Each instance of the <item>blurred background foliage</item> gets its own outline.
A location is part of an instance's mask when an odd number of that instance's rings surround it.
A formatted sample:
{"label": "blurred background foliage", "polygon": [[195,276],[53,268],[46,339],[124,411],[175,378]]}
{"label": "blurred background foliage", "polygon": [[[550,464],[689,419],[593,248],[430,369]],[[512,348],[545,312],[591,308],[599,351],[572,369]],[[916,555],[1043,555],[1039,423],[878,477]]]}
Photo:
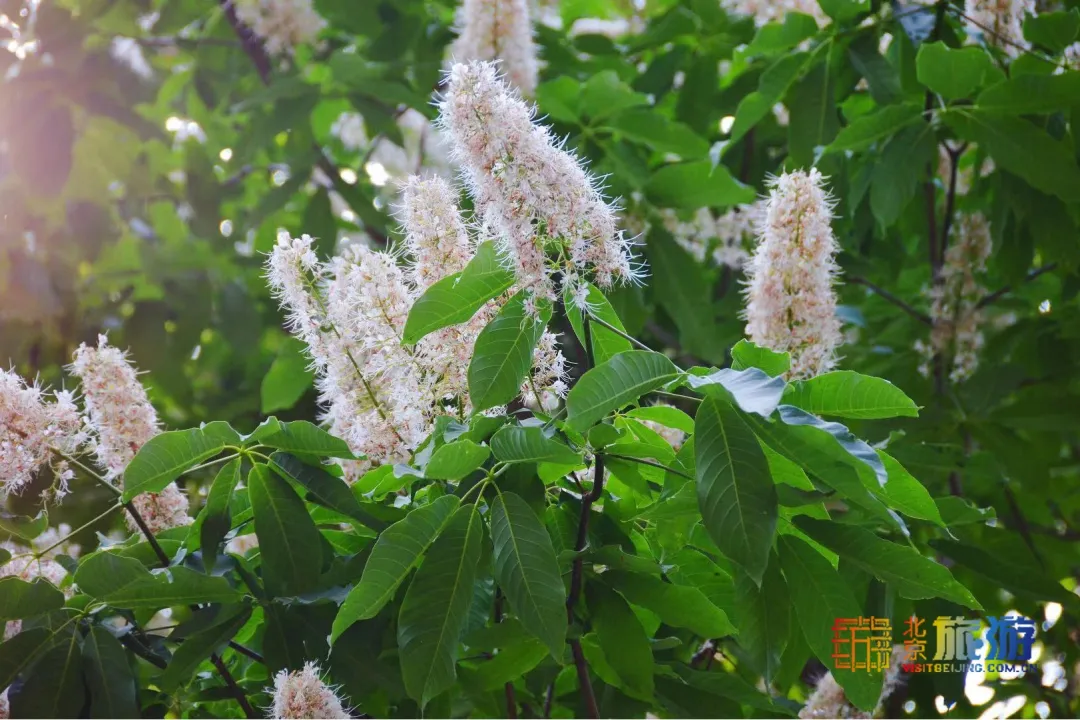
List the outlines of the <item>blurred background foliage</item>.
{"label": "blurred background foliage", "polygon": [[[954,570],[994,615],[1012,608],[1046,621],[1042,642],[1056,669],[1010,687],[1046,704],[1055,716],[1075,716],[1079,629],[1076,615],[1054,624],[1044,603],[1024,597],[1009,568],[1043,567],[1055,578],[1080,577],[1080,337],[1077,140],[1080,92],[1062,97],[1061,106],[986,124],[983,141],[958,152],[974,131],[940,120],[909,125],[852,151],[822,151],[850,123],[888,105],[923,107],[926,69],[915,66],[919,46],[934,39],[959,48],[965,36],[958,8],[822,2],[829,15],[850,21],[847,6],[874,11],[868,23],[835,22],[813,52],[792,53],[819,28],[798,14],[759,31],[752,19],[727,14],[716,0],[568,0],[534,5],[542,66],[538,110],[623,200],[628,231],[639,234],[650,277],[645,287],[616,290],[610,297],[629,331],[680,361],[727,365],[730,347],[742,337],[740,272],[696,260],[669,232],[672,220],[753,201],[772,172],[815,163],[831,180],[845,282],[840,288],[847,338],[841,366],[890,379],[923,407],[921,418],[851,426],[858,435],[882,442],[935,496],[948,522],[986,557]],[[429,121],[453,31],[455,3],[432,0],[314,0],[329,25],[318,44],[271,60],[238,31],[231,7],[192,0],[0,0],[0,271],[0,356],[25,375],[59,387],[74,348],[106,331],[112,344],[129,349],[167,426],[177,429],[220,418],[247,432],[269,411],[284,419],[315,417],[314,391],[299,344],[287,336],[262,276],[262,261],[280,229],[317,236],[321,255],[346,242],[393,243],[396,182],[425,168],[446,173],[448,160]],[[917,341],[926,341],[933,256],[954,213],[977,211],[989,218],[995,245],[982,281],[992,294],[978,371],[962,384],[922,376]],[[1057,40],[1032,29],[1037,51],[1016,58],[991,47],[976,88],[1007,77],[1059,73],[1065,47],[1076,38],[1074,0],[1055,9]],[[920,713],[931,713],[938,694],[960,703],[964,716],[980,712],[948,680],[916,678]],[[347,144],[334,126],[344,111],[363,115],[365,138]],[[943,147],[955,151],[965,192],[950,193],[950,164],[938,169]],[[752,92],[763,109],[752,123],[739,123]],[[800,65],[786,82],[773,82],[793,55]],[[897,617],[911,611],[882,598],[882,610]],[[56,512],[92,516],[93,509],[62,507]],[[955,79],[963,69],[943,62],[942,72]]]}

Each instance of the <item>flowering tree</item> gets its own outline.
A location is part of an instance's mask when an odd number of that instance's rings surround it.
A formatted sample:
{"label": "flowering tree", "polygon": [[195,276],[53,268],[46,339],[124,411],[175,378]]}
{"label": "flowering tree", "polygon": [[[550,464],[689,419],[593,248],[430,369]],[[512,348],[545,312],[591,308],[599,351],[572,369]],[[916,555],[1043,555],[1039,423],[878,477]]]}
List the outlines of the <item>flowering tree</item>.
{"label": "flowering tree", "polygon": [[[845,717],[1010,714],[1075,717],[1078,712],[1080,588],[1076,300],[1080,11],[1071,4],[661,1],[633,2],[234,0],[210,7],[192,0],[0,4],[0,186],[0,348],[11,369],[0,371],[0,623],[0,717],[501,717]],[[995,652],[1016,667],[975,666]],[[964,668],[903,668],[934,659]]]}

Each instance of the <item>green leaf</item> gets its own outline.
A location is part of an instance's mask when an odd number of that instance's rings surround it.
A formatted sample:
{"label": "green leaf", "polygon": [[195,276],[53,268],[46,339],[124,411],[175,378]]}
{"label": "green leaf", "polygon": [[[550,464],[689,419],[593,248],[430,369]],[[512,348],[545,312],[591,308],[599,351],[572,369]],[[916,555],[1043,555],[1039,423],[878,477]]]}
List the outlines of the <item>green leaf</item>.
{"label": "green leaf", "polygon": [[467,439],[460,439],[450,443],[444,444],[434,451],[424,470],[425,477],[429,479],[457,481],[481,467],[488,458],[491,452],[488,447],[477,444]]}
{"label": "green leaf", "polygon": [[103,627],[94,624],[84,638],[82,652],[87,688],[90,692],[90,718],[141,718],[135,678],[130,667],[127,654],[117,639]]}
{"label": "green leaf", "polygon": [[300,341],[290,337],[283,345],[263,379],[260,388],[261,412],[266,414],[279,410],[292,408],[295,404],[313,384],[314,375],[310,368],[310,360],[305,356],[304,346]]}
{"label": "green leaf", "polygon": [[307,499],[341,514],[354,519],[377,531],[385,528],[388,524],[365,511],[346,483],[323,469],[305,463],[295,456],[281,452],[275,452],[270,459],[270,467],[282,477],[293,480],[307,491]]}
{"label": "green leaf", "polygon": [[547,656],[548,652],[542,642],[530,636],[524,636],[499,647],[499,652],[490,659],[484,662],[474,671],[468,675],[463,674],[462,681],[467,688],[475,686],[482,692],[489,692],[502,689],[505,685],[525,676],[525,674],[532,670]]}
{"label": "green leaf", "polygon": [[737,411],[725,402],[708,396],[699,407],[695,427],[695,437],[698,498],[704,525],[710,537],[727,557],[745,569],[749,576],[760,585],[766,567],[778,518],[778,501],[766,458],[754,434]]}
{"label": "green leaf", "polygon": [[983,524],[988,520],[996,518],[996,511],[993,507],[981,508],[962,498],[950,495],[933,499],[938,508],[941,518],[945,525],[950,527],[967,524]]}
{"label": "green leaf", "polygon": [[759,581],[738,569],[735,573],[735,610],[737,623],[740,630],[738,643],[747,652],[750,662],[764,677],[767,685],[775,680],[780,669],[782,656],[789,640],[791,612],[789,591],[774,555],[773,561],[768,563]]}
{"label": "green leaf", "polygon": [[776,23],[769,23],[759,28],[751,43],[744,49],[744,53],[748,58],[760,55],[771,55],[792,49],[808,38],[812,37],[818,33],[817,23],[812,16],[797,12],[789,12],[784,15],[782,24]]}
{"label": "green leaf", "polygon": [[31,583],[14,576],[10,576],[0,579],[0,621],[28,618],[64,607],[64,594],[51,583],[43,578],[37,578]]}
{"label": "green leaf", "polygon": [[600,647],[608,664],[621,681],[621,685],[631,696],[646,700],[650,699],[654,690],[653,675],[653,657],[648,635],[630,606],[616,593],[597,583],[589,583],[585,589],[593,629]]}
{"label": "green leaf", "polygon": [[713,291],[702,264],[697,261],[665,231],[653,228],[649,234],[645,245],[653,281],[652,292],[657,301],[674,321],[679,331],[680,342],[685,350],[710,359],[722,357],[726,348],[716,332],[712,295]]}
{"label": "green leaf", "polygon": [[1016,174],[1037,189],[1056,196],[1067,202],[1080,201],[1080,172],[1071,147],[1064,142],[1056,140],[1043,130],[1024,119],[984,112],[974,108],[958,108],[942,113],[942,118],[961,138],[978,143],[999,166]]}
{"label": "green leaf", "polygon": [[503,307],[498,314],[480,333],[476,341],[473,356],[468,369],[469,394],[475,412],[506,404],[518,396],[522,383],[532,365],[533,351],[543,332],[551,315],[550,305],[541,308],[539,319],[526,315],[524,304],[527,292],[523,290],[514,295]]}
{"label": "green leaf", "polygon": [[262,572],[267,591],[273,597],[301,595],[314,589],[318,583],[322,565],[322,538],[304,503],[287,482],[265,465],[255,464],[249,473],[247,482],[262,564]]}
{"label": "green leaf", "polygon": [[838,108],[835,100],[836,90],[836,80],[826,61],[817,64],[801,79],[792,86],[786,97],[785,104],[798,111],[791,113],[788,130],[788,144],[791,160],[798,165],[809,165],[814,161],[816,148],[827,146],[835,138],[839,128]]}
{"label": "green leaf", "polygon": [[634,108],[622,111],[606,122],[606,127],[619,132],[627,139],[645,144],[657,152],[676,155],[688,159],[704,158],[709,148],[708,143],[685,124],[669,120],[666,116],[655,110]]}
{"label": "green leaf", "polygon": [[757,368],[748,368],[744,370],[736,370],[725,368],[703,375],[690,374],[686,376],[686,381],[689,386],[702,393],[727,400],[732,398],[742,411],[768,417],[774,412],[785,392],[786,384],[782,378],[772,377]]}
{"label": "green leaf", "polygon": [[978,96],[975,106],[980,110],[995,113],[1013,115],[1044,114],[1068,110],[1080,104],[1080,72],[1068,72],[1058,75],[1042,75],[1032,74],[1018,75],[989,87]]}
{"label": "green leaf", "polygon": [[933,91],[949,99],[963,98],[972,94],[993,73],[993,64],[991,58],[981,47],[949,48],[942,41],[931,43],[925,43],[920,46],[916,59],[916,70],[918,81]]}
{"label": "green leaf", "polygon": [[[618,353],[634,349],[629,340],[594,322],[589,324],[596,364],[603,363]],[[587,301],[593,315],[624,332],[625,329],[618,315],[602,292],[591,283],[587,283],[588,291]],[[567,315],[576,336],[583,346],[585,341],[583,322],[583,313],[575,307],[573,297],[574,288],[568,283],[564,292],[564,303]]]}
{"label": "green leaf", "polygon": [[[843,450],[846,455],[834,455],[850,463],[859,462],[874,473],[879,486],[883,486],[888,478],[884,465],[873,449],[866,442],[853,435],[847,427],[839,423],[825,421],[803,410],[787,405],[780,405],[779,410],[780,419],[787,425],[812,428],[803,435],[824,434]],[[863,471],[864,467],[858,467],[858,471]]]}
{"label": "green leaf", "polygon": [[737,673],[698,671],[685,665],[675,667],[676,672],[691,686],[708,692],[714,695],[734,700],[739,704],[773,713],[794,714],[779,704],[773,704],[768,694],[759,691],[744,680]]}
{"label": "green leaf", "polygon": [[209,574],[215,566],[220,543],[231,528],[231,515],[229,507],[233,492],[240,480],[242,462],[240,458],[235,458],[224,466],[219,472],[211,485],[206,502],[194,524],[192,532],[198,532],[199,544],[203,559],[204,567]]}
{"label": "green leaf", "polygon": [[561,662],[564,653],[567,627],[566,594],[550,537],[532,509],[520,496],[510,492],[500,492],[492,504],[491,530],[494,552],[493,560],[496,580],[508,599],[512,608],[527,630],[543,641],[557,662]]}
{"label": "green leaf", "polygon": [[862,14],[870,11],[870,4],[869,0],[819,0],[819,4],[826,15],[838,22],[845,22],[853,19]]}
{"label": "green leaf", "polygon": [[400,663],[406,691],[423,709],[432,699],[455,684],[459,639],[467,619],[481,554],[482,518],[473,504],[458,509],[428,552],[423,563],[410,584],[402,603],[397,630]]}
{"label": "green leaf", "polygon": [[46,627],[34,627],[29,629],[25,629],[12,637],[0,643],[0,682],[6,688],[46,650],[54,644],[55,633],[51,632]]}
{"label": "green leaf", "polygon": [[157,609],[168,606],[201,603],[223,603],[236,602],[242,599],[243,593],[232,587],[225,577],[213,577],[179,566],[152,573],[137,558],[123,557],[113,552],[101,551],[83,560],[74,574],[74,581],[82,592],[117,608],[132,609]]}
{"label": "green leaf", "polygon": [[870,202],[872,211],[881,228],[889,228],[896,222],[915,195],[918,184],[924,177],[929,163],[937,158],[937,149],[933,127],[927,123],[905,127],[888,141],[880,158],[873,166],[870,193]]}
{"label": "green leaf", "polygon": [[[903,93],[898,69],[879,52],[878,39],[871,34],[865,33],[855,37],[848,46],[848,55],[855,70],[867,81],[872,99],[880,106],[890,105],[898,101]],[[913,64],[910,71],[914,75]]]}
{"label": "green leaf", "polygon": [[877,452],[885,468],[888,480],[878,493],[889,506],[908,516],[932,522],[942,528],[946,527],[938,508],[926,488],[895,459],[883,451],[879,450]]}
{"label": "green leaf", "polygon": [[920,120],[922,116],[922,108],[913,103],[890,105],[858,118],[839,132],[828,148],[829,152],[861,151],[876,143],[880,143],[890,138],[902,129]]}
{"label": "green leaf", "polygon": [[788,587],[800,589],[793,599],[796,613],[806,641],[816,656],[830,671],[843,688],[848,699],[863,710],[872,711],[877,704],[883,680],[881,673],[837,668],[834,660],[833,625],[837,618],[855,618],[862,614],[861,607],[837,571],[826,558],[801,539],[791,535],[781,535],[778,540],[779,558]]}
{"label": "green leaf", "polygon": [[691,210],[703,207],[723,207],[753,202],[755,196],[754,189],[733,178],[727,168],[722,165],[713,166],[709,159],[691,162],[664,165],[654,172],[646,188],[647,195],[659,206]]}
{"label": "green leaf", "polygon": [[740,102],[737,108],[729,139],[729,145],[738,141],[753,127],[771,112],[774,105],[782,99],[791,85],[814,58],[813,54],[802,52],[794,52],[778,59],[762,73],[757,90],[746,95]]}
{"label": "green leaf", "polygon": [[898,388],[887,380],[850,371],[833,371],[805,380],[791,383],[784,393],[783,402],[815,414],[855,419],[880,419],[896,417],[918,417],[918,406]]}
{"label": "green leaf", "polygon": [[393,596],[397,588],[436,539],[459,504],[457,496],[444,495],[430,504],[415,509],[381,533],[364,568],[360,582],[351,590],[334,621],[331,639],[331,644],[356,622],[374,617]]}
{"label": "green leaf", "polygon": [[567,422],[574,429],[581,433],[601,420],[609,413],[680,376],[680,371],[667,357],[655,352],[633,350],[621,353],[584,374],[567,396],[566,403],[568,415]]}
{"label": "green leaf", "polygon": [[688,435],[694,433],[694,420],[683,411],[671,406],[661,405],[656,405],[631,409],[624,414],[628,417],[659,424],[666,427],[679,430]]}
{"label": "green leaf", "polygon": [[648,104],[648,99],[644,94],[636,92],[623,82],[613,70],[605,70],[592,76],[582,87],[579,99],[582,113],[594,121],[603,119],[627,108]]}
{"label": "green leaf", "polygon": [[663,622],[674,627],[688,628],[697,635],[707,638],[715,638],[733,635],[738,632],[722,609],[715,605],[699,588],[688,585],[669,583],[650,575],[613,570],[609,570],[602,575],[610,586],[619,591],[629,602],[656,613]]}
{"label": "green leaf", "polygon": [[497,460],[506,463],[533,463],[546,462],[567,465],[579,465],[582,460],[581,454],[573,451],[566,445],[553,438],[546,437],[541,427],[504,426],[490,439],[490,446]]}
{"label": "green leaf", "polygon": [[777,352],[759,346],[743,338],[731,350],[732,359],[731,370],[743,370],[751,368],[758,368],[771,377],[779,377],[787,373],[790,367],[790,354]]}
{"label": "green leaf", "polygon": [[1080,609],[1080,598],[1067,590],[1058,582],[1034,564],[1021,564],[1011,559],[965,543],[940,538],[929,541],[932,547],[961,565],[967,567],[991,581],[994,587],[1000,587],[1018,596],[1039,600],[1058,602],[1075,610]]}
{"label": "green leaf", "polygon": [[174,653],[165,670],[155,681],[164,691],[171,692],[192,680],[192,676],[201,663],[212,654],[220,652],[247,622],[251,615],[251,608],[245,607],[227,614],[212,626],[186,637]]}
{"label": "green leaf", "polygon": [[983,609],[968,589],[955,580],[945,567],[923,556],[911,547],[890,542],[862,528],[797,515],[793,520],[794,525],[810,537],[866,572],[891,585],[902,596],[910,599],[943,598],[977,610]]}
{"label": "green leaf", "polygon": [[15,515],[0,511],[0,530],[27,541],[34,539],[47,529],[49,524],[49,516],[44,512],[40,512],[34,517]]}
{"label": "green leaf", "polygon": [[499,257],[493,242],[487,241],[478,245],[474,256],[463,271],[446,277],[429,287],[410,309],[403,333],[404,343],[414,344],[430,333],[443,328],[468,321],[484,304],[508,290],[514,282],[514,274]]}
{"label": "green leaf", "polygon": [[346,459],[354,459],[353,455],[344,441],[331,435],[309,421],[280,422],[278,431],[258,439],[261,444],[287,453],[304,454]]}
{"label": "green leaf", "polygon": [[143,446],[127,466],[123,479],[123,499],[126,503],[143,492],[159,492],[183,473],[200,463],[218,454],[228,445],[240,445],[240,436],[226,422],[215,421],[201,427],[186,430],[165,432],[154,437]]}
{"label": "green leaf", "polygon": [[86,693],[83,677],[83,657],[78,633],[72,633],[67,641],[46,651],[34,666],[34,671],[26,675],[24,683],[8,690],[11,716],[29,718],[78,718],[85,703]]}
{"label": "green leaf", "polygon": [[1037,14],[1027,15],[1023,23],[1023,35],[1025,39],[1032,43],[1046,48],[1055,54],[1062,51],[1075,40],[1080,29],[1080,9],[1073,7],[1067,11],[1049,12],[1041,12]]}

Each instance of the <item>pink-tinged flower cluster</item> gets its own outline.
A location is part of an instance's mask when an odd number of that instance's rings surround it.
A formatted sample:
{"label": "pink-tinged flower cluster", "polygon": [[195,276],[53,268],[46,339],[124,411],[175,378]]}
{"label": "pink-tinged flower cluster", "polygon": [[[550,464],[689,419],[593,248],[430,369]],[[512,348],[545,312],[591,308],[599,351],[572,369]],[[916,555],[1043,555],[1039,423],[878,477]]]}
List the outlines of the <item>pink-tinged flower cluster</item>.
{"label": "pink-tinged flower cluster", "polygon": [[[107,337],[100,335],[96,348],[82,344],[76,351],[70,369],[73,375],[79,378],[91,432],[90,444],[95,449],[97,464],[106,472],[106,478],[115,482],[143,445],[159,433],[158,416],[126,353],[108,344]],[[153,534],[172,528],[190,524],[194,521],[188,512],[188,500],[174,482],[158,493],[144,493],[134,498],[133,504]],[[133,532],[141,530],[129,513],[126,521]]]}
{"label": "pink-tinged flower cluster", "polygon": [[326,27],[327,23],[316,11],[311,0],[232,0],[238,18],[262,39],[267,52],[271,55],[291,54],[296,45],[314,42],[320,32]]}
{"label": "pink-tinged flower cluster", "polygon": [[512,85],[527,97],[534,96],[538,72],[536,50],[532,35],[532,27],[527,0],[464,0],[458,17],[459,35],[452,48],[452,58],[458,62],[481,61],[501,61],[501,68]]}
{"label": "pink-tinged flower cluster", "polygon": [[[970,190],[976,178],[976,169],[978,170],[978,177],[983,177],[993,172],[995,168],[992,158],[984,157],[976,168],[977,148],[973,146],[957,157],[957,161],[955,191],[957,195],[966,195]],[[947,143],[939,143],[938,148],[938,163],[937,174],[944,186],[948,188],[952,181],[953,161]]]}
{"label": "pink-tinged flower cluster", "polygon": [[410,277],[412,284],[422,291],[449,275],[463,270],[473,256],[473,247],[459,209],[457,192],[440,176],[425,177],[411,176],[404,185],[403,201],[401,210],[406,252],[411,256]]}
{"label": "pink-tinged flower cluster", "polygon": [[352,717],[332,688],[321,679],[319,666],[313,662],[307,662],[301,671],[280,671],[274,676],[273,702],[268,717],[290,719],[324,718],[329,719],[340,719]]}
{"label": "pink-tinged flower cluster", "polygon": [[602,288],[635,277],[629,244],[617,227],[614,208],[604,200],[596,181],[574,155],[564,150],[548,128],[533,123],[533,108],[519,97],[499,74],[493,62],[456,63],[450,71],[446,93],[440,104],[440,123],[451,140],[453,156],[463,168],[465,179],[483,225],[498,239],[502,252],[512,260],[519,286],[544,299],[556,298],[555,272],[585,275],[591,274]]}
{"label": "pink-tinged flower cluster", "polygon": [[522,386],[521,393],[525,406],[535,410],[551,413],[556,410],[561,399],[565,398],[569,388],[567,383],[566,360],[558,346],[558,336],[554,333],[545,331],[541,336],[533,353],[533,369],[530,377]]}
{"label": "pink-tinged flower cluster", "polygon": [[833,288],[838,271],[835,259],[838,247],[831,228],[833,200],[824,187],[824,179],[817,169],[787,173],[770,180],[770,193],[759,229],[759,242],[747,268],[746,306],[747,335],[755,344],[792,355],[789,377],[795,379],[812,377],[830,370],[836,364],[836,349],[842,343],[841,324],[836,314],[836,296]]}
{"label": "pink-tinged flower cluster", "polygon": [[739,205],[718,216],[707,208],[700,208],[689,221],[682,221],[673,210],[666,210],[662,212],[665,227],[682,247],[701,263],[709,256],[715,266],[741,269],[750,258],[747,247],[752,244],[760,221],[764,212],[764,203],[759,201],[752,204]]}
{"label": "pink-tinged flower cluster", "polygon": [[866,712],[852,705],[847,699],[842,688],[831,673],[826,673],[821,679],[799,714],[799,718],[804,720],[815,719],[849,719],[868,720],[881,714],[887,701],[902,683],[901,667],[907,652],[903,645],[894,645],[889,667],[885,670],[882,687],[877,704],[873,712]]}
{"label": "pink-tinged flower cluster", "polygon": [[969,37],[982,39],[985,44],[999,49],[1011,57],[1019,57],[1027,46],[1023,34],[1023,24],[1026,14],[1036,14],[1036,0],[965,0],[965,15],[968,19],[967,30]]}
{"label": "pink-tinged flower cluster", "polygon": [[71,392],[59,391],[49,394],[36,384],[30,385],[14,372],[0,370],[0,489],[5,494],[19,494],[27,488],[42,469],[49,465],[53,473],[53,484],[41,494],[47,499],[60,500],[67,492],[67,483],[74,476],[66,461],[55,453],[74,454],[85,441],[81,418]]}
{"label": "pink-tinged flower cluster", "polygon": [[930,315],[933,323],[929,345],[918,340],[916,347],[925,359],[919,370],[925,375],[929,374],[931,361],[935,355],[951,356],[950,379],[954,382],[962,382],[971,376],[978,367],[978,357],[985,341],[981,329],[986,318],[978,303],[986,292],[975,276],[984,272],[992,247],[989,223],[981,213],[960,214],[950,233],[952,237],[939,277],[929,292],[931,303]]}
{"label": "pink-tinged flower cluster", "polygon": [[[686,433],[681,430],[650,420],[639,420],[644,426],[660,435],[673,449],[677,451],[681,448],[687,437]],[[674,407],[667,403],[657,402],[653,406],[662,407]]]}
{"label": "pink-tinged flower cluster", "polygon": [[121,475],[127,465],[142,446],[159,432],[158,418],[146,392],[124,352],[109,345],[106,336],[100,335],[96,348],[83,344],[76,350],[70,370],[80,381],[84,402],[94,434],[93,442],[98,464],[106,470],[108,478],[113,479]]}
{"label": "pink-tinged flower cluster", "polygon": [[[59,555],[66,555],[72,558],[79,558],[81,551],[80,546],[66,541],[67,536],[71,534],[71,525],[62,524],[57,528],[49,528],[31,542],[31,548],[9,540],[0,543],[0,547],[10,553],[11,559],[0,567],[0,578],[15,577],[27,582],[42,578],[59,588],[69,574],[55,558]],[[22,631],[22,620],[11,620],[4,625],[3,640],[8,640]],[[65,595],[70,598],[74,595],[74,588],[69,584],[64,590]]]}

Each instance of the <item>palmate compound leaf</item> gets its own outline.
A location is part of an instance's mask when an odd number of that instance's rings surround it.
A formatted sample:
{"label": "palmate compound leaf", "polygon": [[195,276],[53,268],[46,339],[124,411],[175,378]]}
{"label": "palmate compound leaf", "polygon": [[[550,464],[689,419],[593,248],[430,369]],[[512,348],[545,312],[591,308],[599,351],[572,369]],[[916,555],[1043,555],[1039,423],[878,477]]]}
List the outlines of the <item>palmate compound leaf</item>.
{"label": "palmate compound leaf", "polygon": [[525,312],[526,291],[520,291],[506,303],[495,318],[484,327],[477,338],[468,371],[469,396],[475,412],[506,404],[516,397],[532,364],[534,350],[551,316],[550,304],[539,309],[539,317],[533,318]]}
{"label": "palmate compound leaf", "polygon": [[399,656],[406,692],[423,708],[435,697],[455,683],[459,639],[469,613],[482,547],[483,523],[478,509],[472,504],[459,508],[426,554],[424,561],[410,584],[402,603],[397,628]]}
{"label": "palmate compound leaf", "polygon": [[856,601],[852,592],[829,561],[806,542],[792,535],[780,535],[778,545],[780,562],[788,587],[798,591],[792,593],[797,618],[810,648],[845,690],[845,694],[852,703],[869,712],[876,706],[882,685],[882,673],[837,668],[833,655],[834,651],[832,626],[837,618],[854,618],[861,614],[860,606]]}
{"label": "palmate compound leaf", "polygon": [[649,351],[632,350],[617,354],[606,362],[586,372],[569,393],[566,401],[569,425],[581,433],[601,420],[609,413],[678,377],[681,372],[665,355]]}
{"label": "palmate compound leaf", "polygon": [[451,275],[433,284],[411,307],[403,333],[404,342],[414,344],[430,333],[442,328],[468,321],[485,303],[509,289],[513,283],[514,275],[500,260],[493,242],[487,241],[478,246],[474,257],[462,272]]}
{"label": "palmate compound leaf", "polygon": [[333,623],[331,643],[335,642],[344,632],[356,622],[374,617],[393,596],[398,587],[438,536],[460,503],[456,496],[446,495],[429,504],[416,509],[381,533],[364,568],[361,579],[348,595]]}
{"label": "palmate compound leaf", "polygon": [[495,575],[514,612],[528,630],[545,643],[555,660],[560,663],[564,653],[567,628],[566,594],[556,557],[549,534],[526,501],[513,492],[500,492],[492,503],[491,522]]}
{"label": "palmate compound leaf", "polygon": [[126,503],[142,492],[159,492],[187,470],[219,453],[228,445],[239,445],[241,441],[240,435],[225,422],[215,421],[198,428],[160,433],[143,446],[131,461],[124,472],[123,481],[124,492],[123,499]]}
{"label": "palmate compound leaf", "polygon": [[982,607],[967,588],[960,584],[944,566],[922,555],[912,547],[891,542],[863,528],[798,515],[792,523],[811,538],[866,572],[889,584],[903,597],[914,599],[942,598],[981,611]]}
{"label": "palmate compound leaf", "polygon": [[735,409],[723,400],[708,396],[699,407],[695,427],[696,465],[698,500],[707,533],[726,556],[742,567],[753,580],[760,585],[768,560],[778,518],[778,500],[766,457],[753,432]]}

